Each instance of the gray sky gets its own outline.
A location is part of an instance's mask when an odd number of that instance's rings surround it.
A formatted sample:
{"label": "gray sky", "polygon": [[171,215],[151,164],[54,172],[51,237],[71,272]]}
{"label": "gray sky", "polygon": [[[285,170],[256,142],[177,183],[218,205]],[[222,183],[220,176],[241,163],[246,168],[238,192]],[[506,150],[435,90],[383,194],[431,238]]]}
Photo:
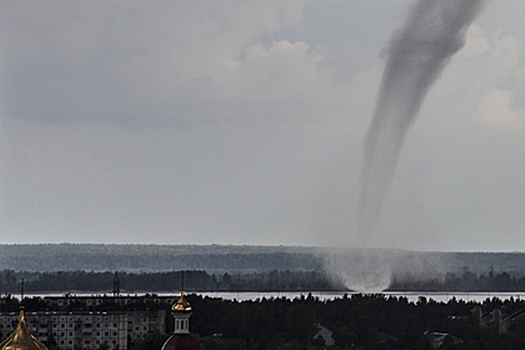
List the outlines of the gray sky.
{"label": "gray sky", "polygon": [[[2,242],[69,242],[266,244],[344,246],[358,246],[357,210],[364,135],[371,119],[384,62],[379,54],[410,2],[398,0],[296,1],[82,1],[13,1],[0,1],[0,237]],[[388,193],[374,242],[377,246],[427,250],[480,250],[525,251],[525,85],[523,0],[491,1],[468,32],[466,45],[453,59],[431,91],[404,144],[392,189]]]}

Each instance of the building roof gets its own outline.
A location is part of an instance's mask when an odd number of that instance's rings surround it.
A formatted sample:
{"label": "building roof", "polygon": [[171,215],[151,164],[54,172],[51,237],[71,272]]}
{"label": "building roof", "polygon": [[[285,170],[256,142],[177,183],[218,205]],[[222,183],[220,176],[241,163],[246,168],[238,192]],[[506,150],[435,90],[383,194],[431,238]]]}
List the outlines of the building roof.
{"label": "building roof", "polygon": [[0,343],[0,350],[49,350],[46,346],[32,335],[31,334],[28,329],[25,320],[25,315],[24,308],[23,305],[20,309],[20,317],[19,322],[16,328],[12,334],[6,339]]}
{"label": "building roof", "polygon": [[187,334],[174,334],[167,339],[163,346],[161,350],[201,350],[201,348],[195,339],[191,335]]}

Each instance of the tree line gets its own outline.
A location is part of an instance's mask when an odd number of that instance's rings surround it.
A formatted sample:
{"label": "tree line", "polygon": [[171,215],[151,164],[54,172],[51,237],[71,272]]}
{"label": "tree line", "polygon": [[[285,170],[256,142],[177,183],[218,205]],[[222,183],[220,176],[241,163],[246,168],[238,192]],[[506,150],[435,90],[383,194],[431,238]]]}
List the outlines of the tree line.
{"label": "tree line", "polygon": [[463,292],[518,292],[525,291],[525,276],[518,277],[507,272],[502,272],[496,273],[493,271],[478,274],[465,268],[462,273],[449,272],[440,277],[424,279],[414,279],[409,277],[394,279],[388,289],[388,291],[445,291],[452,292],[456,291]]}
{"label": "tree line", "polygon": [[[138,273],[118,272],[117,276],[114,272],[63,271],[57,272],[19,272],[12,270],[2,270],[0,274],[0,293],[18,293],[21,289],[21,280],[24,279],[24,290],[29,293],[82,291],[87,292],[112,292],[114,288],[114,282],[118,279],[118,289],[122,292],[167,292],[178,291],[182,284],[182,271]],[[186,290],[203,291],[302,291],[341,290],[343,287],[332,282],[326,274],[315,271],[294,271],[290,270],[246,273],[241,274],[233,273],[211,274],[201,270],[186,270],[184,274],[184,286]]]}
{"label": "tree line", "polygon": [[[324,291],[345,290],[342,281],[335,280],[324,271],[286,270],[273,270],[264,272],[238,273],[229,272],[219,273],[211,273],[201,270],[185,270],[184,286],[187,290],[200,291]],[[113,292],[115,272],[74,271],[38,272],[4,270],[0,272],[0,293],[20,293],[22,278],[25,282],[25,291],[29,293],[62,292]],[[406,277],[398,278],[394,277],[387,291],[422,291],[433,292],[437,291],[458,292],[518,292],[525,291],[525,276],[519,277],[506,272],[479,274],[466,269],[461,273],[448,272],[441,277],[416,278]],[[118,274],[119,290],[123,292],[167,292],[178,291],[181,286],[181,271],[129,273],[121,270]]]}
{"label": "tree line", "polygon": [[[413,303],[405,297],[386,296],[382,294],[354,294],[328,300],[324,300],[309,294],[292,299],[284,297],[239,301],[207,297],[191,293],[187,297],[193,308],[190,328],[194,337],[208,350],[301,350],[327,349],[326,339],[317,335],[320,326],[331,332],[331,337],[335,343],[328,348],[335,350],[360,349],[433,349],[430,333],[446,334],[440,349],[525,349],[525,320],[515,319],[506,333],[502,333],[497,324],[491,323],[482,324],[474,311],[478,306],[484,315],[498,309],[503,317],[525,309],[525,300],[488,298],[483,303],[452,299],[445,303],[421,297]],[[166,331],[151,334],[146,338],[130,343],[129,350],[142,350],[159,349],[173,330],[173,318],[167,314]],[[23,303],[28,311],[54,311],[42,298],[26,298]],[[16,308],[18,300],[10,296],[4,296],[0,303],[1,310]],[[169,310],[170,305],[151,303],[147,308]],[[135,309],[134,305],[119,305],[121,309]],[[105,310],[108,306],[98,305],[96,310]]]}
{"label": "tree line", "polygon": [[[353,294],[331,300],[322,300],[311,295],[304,295],[292,300],[284,298],[274,298],[240,302],[196,296],[187,297],[195,309],[191,321],[193,331],[199,336],[206,349],[224,350],[229,349],[248,350],[285,349],[326,349],[325,341],[315,338],[319,324],[331,331],[336,344],[329,349],[432,349],[430,333],[435,332],[447,334],[440,348],[447,349],[516,349],[525,348],[525,322],[519,320],[512,324],[507,334],[500,333],[497,325],[482,325],[472,311],[478,305],[486,314],[498,307],[504,316],[525,308],[525,301],[512,299],[503,301],[497,298],[489,299],[482,303],[452,299],[446,303],[422,298],[415,302],[410,302],[404,297],[391,297],[380,294]],[[221,334],[222,338],[218,339],[212,334]]]}

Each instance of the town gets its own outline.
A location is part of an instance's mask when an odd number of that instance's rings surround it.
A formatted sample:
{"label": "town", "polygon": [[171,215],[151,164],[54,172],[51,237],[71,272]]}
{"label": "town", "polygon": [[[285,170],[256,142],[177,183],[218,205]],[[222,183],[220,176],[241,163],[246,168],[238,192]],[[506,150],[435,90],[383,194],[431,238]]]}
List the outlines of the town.
{"label": "town", "polygon": [[[132,295],[116,294],[84,296],[71,295],[24,298],[22,302],[24,321],[30,333],[50,350],[102,349],[136,350],[162,349],[172,336],[189,336],[202,349],[298,349],[479,349],[522,348],[525,344],[525,300],[515,299],[502,300],[494,298],[479,302],[450,299],[447,303],[421,297],[414,303],[405,298],[374,294],[349,293],[340,298],[324,299],[307,294],[293,299],[282,297],[240,301],[209,297],[182,291],[169,297],[154,294]],[[20,299],[11,295],[1,297],[0,334],[4,340],[1,350],[10,349],[7,344],[21,322]]]}

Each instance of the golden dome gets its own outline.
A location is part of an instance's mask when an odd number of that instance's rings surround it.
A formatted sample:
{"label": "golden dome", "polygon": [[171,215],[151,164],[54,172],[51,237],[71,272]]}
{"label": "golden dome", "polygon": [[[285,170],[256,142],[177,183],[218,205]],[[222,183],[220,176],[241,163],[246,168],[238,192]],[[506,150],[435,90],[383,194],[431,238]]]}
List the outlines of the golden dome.
{"label": "golden dome", "polygon": [[6,339],[0,343],[0,350],[49,350],[46,346],[32,335],[29,331],[26,325],[25,320],[24,308],[22,306],[20,309],[20,317],[19,322],[16,328],[12,334]]}
{"label": "golden dome", "polygon": [[184,291],[181,291],[181,295],[177,302],[172,305],[171,310],[173,312],[180,313],[184,313],[191,312],[192,308],[189,302],[185,299],[184,295]]}

